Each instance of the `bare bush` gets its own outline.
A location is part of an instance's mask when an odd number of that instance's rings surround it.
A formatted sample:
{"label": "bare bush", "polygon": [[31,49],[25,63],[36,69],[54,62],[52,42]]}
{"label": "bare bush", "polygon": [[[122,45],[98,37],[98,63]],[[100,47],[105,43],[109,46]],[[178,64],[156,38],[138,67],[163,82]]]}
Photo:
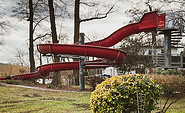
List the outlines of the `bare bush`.
{"label": "bare bush", "polygon": [[86,78],[86,83],[89,85],[95,90],[95,89],[97,85],[98,84],[99,84],[105,80],[100,76],[89,76],[87,77]]}

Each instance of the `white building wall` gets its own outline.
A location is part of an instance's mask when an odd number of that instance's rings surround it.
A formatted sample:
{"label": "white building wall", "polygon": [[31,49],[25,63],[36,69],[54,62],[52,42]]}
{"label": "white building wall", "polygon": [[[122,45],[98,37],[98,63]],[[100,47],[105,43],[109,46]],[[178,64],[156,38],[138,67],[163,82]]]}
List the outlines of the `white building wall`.
{"label": "white building wall", "polygon": [[106,74],[111,76],[112,77],[118,75],[118,73],[116,67],[107,67],[104,71],[103,69],[103,74]]}

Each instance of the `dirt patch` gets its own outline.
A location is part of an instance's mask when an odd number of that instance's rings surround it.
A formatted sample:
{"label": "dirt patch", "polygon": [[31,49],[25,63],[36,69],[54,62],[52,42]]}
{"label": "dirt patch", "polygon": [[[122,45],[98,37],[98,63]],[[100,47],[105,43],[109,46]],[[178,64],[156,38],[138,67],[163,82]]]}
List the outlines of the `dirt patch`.
{"label": "dirt patch", "polygon": [[27,97],[28,97],[32,98],[33,97],[28,94],[26,94],[22,96]]}
{"label": "dirt patch", "polygon": [[39,100],[49,100],[58,101],[62,101],[62,99],[60,98],[56,98],[51,97],[47,98],[43,98]]}
{"label": "dirt patch", "polygon": [[74,107],[77,108],[82,108],[90,110],[90,105],[88,104],[79,104],[73,103]]}
{"label": "dirt patch", "polygon": [[0,104],[8,104],[15,103],[28,102],[34,102],[36,100],[19,100],[17,101],[4,101],[1,103]]}
{"label": "dirt patch", "polygon": [[45,100],[58,101],[66,101],[73,102],[77,100],[67,99],[56,98],[51,97],[47,98],[42,98],[39,100]]}
{"label": "dirt patch", "polygon": [[62,88],[54,88],[60,90],[73,91],[81,92],[84,91],[91,91],[89,92],[93,91],[93,88],[85,88],[85,90],[80,90],[78,86],[68,86],[70,87],[66,86],[62,86]]}
{"label": "dirt patch", "polygon": [[31,96],[36,97],[43,97],[37,93],[35,93]]}
{"label": "dirt patch", "polygon": [[7,105],[3,106],[0,106],[0,109],[5,108],[9,107],[7,108],[11,107],[14,107],[16,105]]}
{"label": "dirt patch", "polygon": [[31,95],[27,94],[26,94],[22,96],[32,98],[39,97],[43,97],[37,93],[35,93]]}
{"label": "dirt patch", "polygon": [[15,103],[26,102],[22,100],[17,100],[19,101],[3,101],[2,104],[6,104]]}

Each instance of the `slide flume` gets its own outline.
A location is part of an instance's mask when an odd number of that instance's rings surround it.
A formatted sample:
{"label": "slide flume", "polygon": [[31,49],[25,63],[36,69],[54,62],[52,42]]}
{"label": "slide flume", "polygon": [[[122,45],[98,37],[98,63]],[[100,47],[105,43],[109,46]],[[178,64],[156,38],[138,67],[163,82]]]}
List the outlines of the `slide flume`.
{"label": "slide flume", "polygon": [[[107,61],[106,62],[102,62],[102,60],[88,61],[85,62],[92,62],[90,63],[97,66],[91,66],[90,64],[86,64],[86,69],[101,68],[103,67],[100,65],[105,65],[103,66],[108,67],[112,64],[122,64],[124,61],[126,54],[126,53],[118,49],[114,49],[108,48],[106,47],[111,47],[119,42],[123,39],[133,34],[135,34],[141,32],[145,32],[154,31],[165,27],[165,14],[163,14],[159,15],[157,11],[152,11],[154,12],[145,13],[140,21],[136,23],[130,24],[119,29],[106,38],[105,39],[93,42],[85,43],[85,45],[67,44],[39,44],[38,47],[38,51],[43,54],[65,54],[70,55],[89,56],[103,58]],[[37,69],[38,71],[34,73],[23,74],[19,75],[13,75],[8,78],[26,80],[38,78],[42,78],[44,76],[48,76],[50,72],[60,71],[65,70],[75,70],[79,69],[79,62],[77,61],[75,62],[61,62],[48,64],[40,66]],[[0,80],[6,80],[6,78],[0,78]]]}

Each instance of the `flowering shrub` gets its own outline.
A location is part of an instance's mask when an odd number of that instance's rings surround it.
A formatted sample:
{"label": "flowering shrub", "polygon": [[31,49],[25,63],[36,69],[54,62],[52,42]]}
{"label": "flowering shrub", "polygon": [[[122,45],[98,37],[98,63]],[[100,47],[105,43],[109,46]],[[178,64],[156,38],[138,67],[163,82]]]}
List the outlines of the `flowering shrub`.
{"label": "flowering shrub", "polygon": [[138,104],[137,97],[139,97],[138,94],[144,94],[145,96],[144,110],[145,112],[149,112],[155,109],[156,102],[159,98],[162,91],[162,87],[156,84],[155,84],[153,79],[146,76],[147,75],[141,75],[137,74],[135,75],[131,75],[115,76],[111,78],[107,78],[103,83],[97,85],[96,89],[91,95],[90,103],[92,112],[99,113],[119,113],[123,112],[128,113],[132,111],[137,111]]}

